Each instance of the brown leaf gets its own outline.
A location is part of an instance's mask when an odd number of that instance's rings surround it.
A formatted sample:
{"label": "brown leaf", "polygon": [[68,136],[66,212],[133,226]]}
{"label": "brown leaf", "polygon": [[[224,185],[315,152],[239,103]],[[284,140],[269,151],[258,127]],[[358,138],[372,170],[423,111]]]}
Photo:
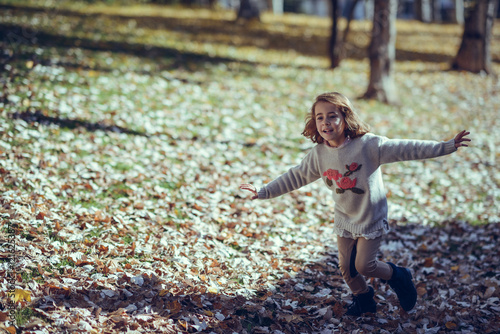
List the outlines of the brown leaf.
{"label": "brown leaf", "polygon": [[426,294],[427,292],[426,288],[424,287],[418,287],[417,290],[418,297],[419,295],[420,297]]}
{"label": "brown leaf", "polygon": [[3,322],[7,320],[9,315],[9,313],[7,312],[0,312],[0,322]]}
{"label": "brown leaf", "polygon": [[6,331],[7,331],[11,334],[16,334],[16,328],[14,326],[10,326],[6,328],[5,327]]}
{"label": "brown leaf", "polygon": [[447,329],[455,329],[457,326],[457,324],[453,322],[450,321],[445,324],[445,325]]}
{"label": "brown leaf", "polygon": [[42,268],[40,263],[38,263],[37,266],[38,271],[40,274],[40,275],[44,276],[45,272],[43,268]]}

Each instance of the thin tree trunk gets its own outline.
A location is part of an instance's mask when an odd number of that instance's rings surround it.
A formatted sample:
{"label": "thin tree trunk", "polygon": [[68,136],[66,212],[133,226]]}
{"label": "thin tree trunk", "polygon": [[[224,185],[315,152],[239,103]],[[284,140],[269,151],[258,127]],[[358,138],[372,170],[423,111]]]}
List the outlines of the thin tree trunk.
{"label": "thin tree trunk", "polygon": [[332,69],[338,67],[342,59],[345,58],[345,44],[347,41],[348,34],[350,30],[350,26],[354,15],[354,10],[360,0],[355,0],[352,4],[348,14],[348,18],[345,30],[344,30],[342,39],[337,40],[338,34],[338,18],[340,12],[338,8],[338,0],[332,0],[332,28],[329,48],[330,52],[331,67]]}
{"label": "thin tree trunk", "polygon": [[464,70],[476,73],[483,71],[489,74],[493,73],[490,48],[494,19],[496,11],[496,7],[498,4],[498,0],[477,0],[474,6],[468,14],[465,21],[464,30],[462,41],[456,57],[452,64],[452,68],[458,70]]}
{"label": "thin tree trunk", "polygon": [[414,4],[415,18],[420,21],[425,22],[431,22],[432,18],[432,0],[415,0]]}
{"label": "thin tree trunk", "polygon": [[370,99],[375,99],[388,104],[397,104],[398,100],[393,77],[393,64],[395,60],[396,19],[397,9],[397,0],[376,0],[373,21],[372,39],[369,47],[370,75],[369,85],[367,90],[363,97]]}
{"label": "thin tree trunk", "polygon": [[237,15],[237,19],[255,19],[260,20],[260,10],[256,1],[254,0],[241,0],[240,2],[240,6]]}
{"label": "thin tree trunk", "polygon": [[437,0],[433,0],[431,1],[432,5],[432,21],[435,22],[442,22],[441,7],[441,1]]}
{"label": "thin tree trunk", "polygon": [[452,22],[460,24],[463,24],[464,22],[464,0],[456,0],[454,1],[455,5],[453,12],[453,15]]}
{"label": "thin tree trunk", "polygon": [[331,33],[329,43],[330,69],[334,69],[339,65],[340,61],[339,49],[337,45],[338,29],[338,21],[339,15],[338,4],[338,0],[331,0],[331,19],[332,17]]}
{"label": "thin tree trunk", "polygon": [[272,4],[271,7],[273,11],[274,14],[278,14],[279,15],[283,14],[284,6],[284,1],[282,0],[272,0]]}
{"label": "thin tree trunk", "polygon": [[354,11],[359,1],[360,0],[355,0],[352,5],[352,6],[349,11],[347,24],[343,34],[342,42],[345,43],[347,40],[348,34],[350,30],[350,25],[352,20],[354,16]]}

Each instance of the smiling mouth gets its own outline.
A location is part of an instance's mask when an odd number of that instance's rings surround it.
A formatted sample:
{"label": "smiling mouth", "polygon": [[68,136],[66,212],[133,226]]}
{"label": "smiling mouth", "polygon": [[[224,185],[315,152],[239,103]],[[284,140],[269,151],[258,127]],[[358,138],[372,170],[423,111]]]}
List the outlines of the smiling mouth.
{"label": "smiling mouth", "polygon": [[330,134],[328,133],[333,133],[333,130],[323,130],[323,133]]}

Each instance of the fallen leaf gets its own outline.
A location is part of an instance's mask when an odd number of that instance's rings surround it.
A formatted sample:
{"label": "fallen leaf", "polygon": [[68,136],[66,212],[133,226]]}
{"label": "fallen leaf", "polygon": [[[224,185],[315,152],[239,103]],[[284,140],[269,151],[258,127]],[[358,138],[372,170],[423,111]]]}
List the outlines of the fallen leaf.
{"label": "fallen leaf", "polygon": [[455,329],[457,326],[457,324],[453,322],[449,322],[451,321],[448,322],[447,321],[445,325],[447,329]]}
{"label": "fallen leaf", "polygon": [[19,289],[15,289],[14,298],[14,302],[25,301],[31,302],[31,292],[28,290]]}

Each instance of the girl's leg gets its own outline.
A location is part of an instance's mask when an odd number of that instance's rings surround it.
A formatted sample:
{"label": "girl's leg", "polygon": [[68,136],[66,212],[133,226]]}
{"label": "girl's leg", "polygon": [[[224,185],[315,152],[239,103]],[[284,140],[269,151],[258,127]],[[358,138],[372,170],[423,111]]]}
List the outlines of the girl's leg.
{"label": "girl's leg", "polygon": [[357,253],[355,261],[355,266],[357,271],[362,275],[369,277],[374,277],[379,278],[384,280],[388,280],[392,278],[393,271],[392,267],[387,263],[379,261],[376,258],[377,254],[379,250],[382,239],[382,237],[374,239],[366,239],[362,238],[358,239],[357,244]]}
{"label": "girl's leg", "polygon": [[386,263],[375,260],[378,252],[382,238],[379,238],[371,240],[360,238],[357,243],[357,254],[355,262],[355,267],[362,275],[370,277],[376,277],[388,282],[397,294],[400,304],[405,311],[411,310],[415,305],[417,299],[417,295],[415,287],[412,281],[412,277],[410,271],[407,269],[402,267],[398,267],[391,263]]}
{"label": "girl's leg", "polygon": [[355,263],[357,256],[357,246],[358,240],[354,239],[339,237],[338,235],[337,239],[337,243],[339,252],[339,265],[341,273],[345,281],[354,295],[359,295],[368,292],[369,290],[368,286],[363,276],[359,274],[357,269]]}

